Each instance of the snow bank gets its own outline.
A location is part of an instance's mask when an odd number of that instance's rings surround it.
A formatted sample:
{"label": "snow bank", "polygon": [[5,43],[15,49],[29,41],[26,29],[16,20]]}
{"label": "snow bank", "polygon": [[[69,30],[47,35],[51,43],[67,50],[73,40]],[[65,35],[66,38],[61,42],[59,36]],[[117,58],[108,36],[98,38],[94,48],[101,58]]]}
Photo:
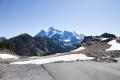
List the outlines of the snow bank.
{"label": "snow bank", "polygon": [[18,59],[18,57],[13,55],[7,54],[0,54],[0,59],[10,59],[10,58],[14,59]]}
{"label": "snow bank", "polygon": [[120,45],[117,41],[116,43],[116,40],[113,40],[108,43],[108,44],[112,46],[108,49],[105,50],[107,51],[116,50],[120,50]]}
{"label": "snow bank", "polygon": [[87,57],[86,55],[82,54],[68,54],[70,55],[65,55],[61,56],[53,57],[41,59],[34,59],[26,61],[13,62],[10,64],[44,64],[53,62],[66,61],[71,61],[84,60],[90,60],[94,58],[92,57]]}
{"label": "snow bank", "polygon": [[71,51],[72,52],[80,51],[81,50],[85,49],[85,47],[80,47],[76,49]]}

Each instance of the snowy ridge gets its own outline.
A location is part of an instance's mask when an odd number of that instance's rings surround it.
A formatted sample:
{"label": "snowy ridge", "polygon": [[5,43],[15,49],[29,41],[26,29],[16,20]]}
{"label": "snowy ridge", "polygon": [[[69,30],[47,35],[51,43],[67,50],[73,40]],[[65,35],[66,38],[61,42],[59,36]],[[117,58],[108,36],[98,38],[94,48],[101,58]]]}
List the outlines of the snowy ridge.
{"label": "snowy ridge", "polygon": [[64,61],[71,61],[84,60],[91,60],[95,58],[91,57],[87,57],[86,55],[82,54],[68,54],[70,55],[66,55],[54,57],[40,59],[34,59],[26,61],[23,61],[13,62],[10,64],[43,64],[55,62]]}

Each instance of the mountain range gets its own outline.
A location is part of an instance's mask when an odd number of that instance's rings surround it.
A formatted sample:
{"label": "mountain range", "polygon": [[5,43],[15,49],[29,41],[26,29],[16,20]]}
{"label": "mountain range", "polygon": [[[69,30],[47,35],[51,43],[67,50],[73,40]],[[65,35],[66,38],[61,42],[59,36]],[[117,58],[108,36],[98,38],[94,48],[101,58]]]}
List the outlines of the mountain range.
{"label": "mountain range", "polygon": [[47,37],[54,40],[58,40],[59,42],[63,42],[68,44],[69,45],[74,46],[74,45],[79,43],[82,42],[83,38],[84,40],[85,35],[76,33],[76,32],[65,31],[61,31],[53,28],[54,27],[51,27],[47,30],[42,30],[34,37]]}
{"label": "mountain range", "polygon": [[[75,53],[83,53],[93,57],[93,56],[98,57],[98,55],[101,56],[101,55],[97,53],[100,53],[105,56],[110,52],[111,53],[117,53],[117,55],[115,54],[109,55],[112,56],[120,56],[119,53],[120,53],[119,49],[120,51],[119,45],[120,47],[120,39],[116,36],[114,34],[106,33],[103,34],[98,36],[86,36],[82,34],[79,34],[75,32],[65,31],[58,30],[53,28],[54,27],[51,27],[47,30],[42,30],[37,34],[33,37],[30,35],[25,33],[23,34],[18,35],[18,36],[7,39],[3,37],[0,38],[0,50],[6,50],[6,49],[17,55],[24,56],[41,56],[50,55],[58,53],[65,53],[67,52],[68,54]],[[109,51],[105,51],[107,50],[111,50],[114,52]],[[75,50],[74,52],[74,49],[78,49],[77,51]]]}
{"label": "mountain range", "polygon": [[84,35],[80,35],[74,32],[65,31],[61,31],[53,28],[54,27],[50,27],[47,31],[43,30],[41,30],[38,34],[33,37],[30,35],[25,33],[9,39],[4,39],[3,41],[1,37],[0,48],[2,50],[7,49],[13,52],[18,55],[23,56],[40,56],[49,55],[57,53],[61,53],[68,52],[76,48],[79,42],[80,44],[84,38]]}

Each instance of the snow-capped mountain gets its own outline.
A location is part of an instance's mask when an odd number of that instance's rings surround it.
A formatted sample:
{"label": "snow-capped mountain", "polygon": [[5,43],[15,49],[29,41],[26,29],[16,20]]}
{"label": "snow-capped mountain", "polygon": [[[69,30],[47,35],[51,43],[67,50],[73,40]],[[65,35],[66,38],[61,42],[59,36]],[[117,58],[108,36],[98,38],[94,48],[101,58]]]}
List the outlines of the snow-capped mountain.
{"label": "snow-capped mountain", "polygon": [[73,44],[79,43],[84,39],[85,35],[79,34],[75,32],[66,31],[62,31],[55,29],[52,27],[51,27],[47,30],[42,30],[34,37],[49,37],[49,38],[57,40],[61,42],[69,43],[75,45]]}

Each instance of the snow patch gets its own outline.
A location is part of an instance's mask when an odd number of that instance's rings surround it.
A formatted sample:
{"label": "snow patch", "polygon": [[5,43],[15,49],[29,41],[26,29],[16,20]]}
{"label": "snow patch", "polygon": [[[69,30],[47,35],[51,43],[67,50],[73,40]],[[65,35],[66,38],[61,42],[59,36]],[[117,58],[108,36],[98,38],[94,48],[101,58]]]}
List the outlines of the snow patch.
{"label": "snow patch", "polygon": [[78,39],[80,39],[80,37],[75,37]]}
{"label": "snow patch", "polygon": [[80,47],[76,49],[71,51],[72,52],[80,51],[81,50],[85,49],[85,47]]}
{"label": "snow patch", "polygon": [[80,35],[80,33],[74,31],[75,34]]}
{"label": "snow patch", "polygon": [[70,42],[70,39],[65,39],[64,42]]}
{"label": "snow patch", "polygon": [[[55,32],[57,31],[52,31],[54,32],[50,35],[49,36],[50,38],[57,33]],[[48,36],[48,33],[47,34]]]}
{"label": "snow patch", "polygon": [[9,58],[14,59],[18,59],[18,57],[13,55],[7,54],[0,54],[0,59],[11,59]]}
{"label": "snow patch", "polygon": [[26,61],[13,62],[10,64],[43,64],[55,62],[64,61],[71,61],[84,60],[91,60],[95,58],[91,57],[87,57],[86,55],[82,54],[68,54],[70,55],[66,55],[54,57],[46,58],[38,59],[34,59]]}
{"label": "snow patch", "polygon": [[109,39],[107,38],[102,38],[101,40],[103,41]]}
{"label": "snow patch", "polygon": [[120,45],[117,41],[116,43],[116,40],[113,40],[108,43],[108,44],[112,46],[108,49],[105,50],[107,51],[116,50],[120,50]]}

